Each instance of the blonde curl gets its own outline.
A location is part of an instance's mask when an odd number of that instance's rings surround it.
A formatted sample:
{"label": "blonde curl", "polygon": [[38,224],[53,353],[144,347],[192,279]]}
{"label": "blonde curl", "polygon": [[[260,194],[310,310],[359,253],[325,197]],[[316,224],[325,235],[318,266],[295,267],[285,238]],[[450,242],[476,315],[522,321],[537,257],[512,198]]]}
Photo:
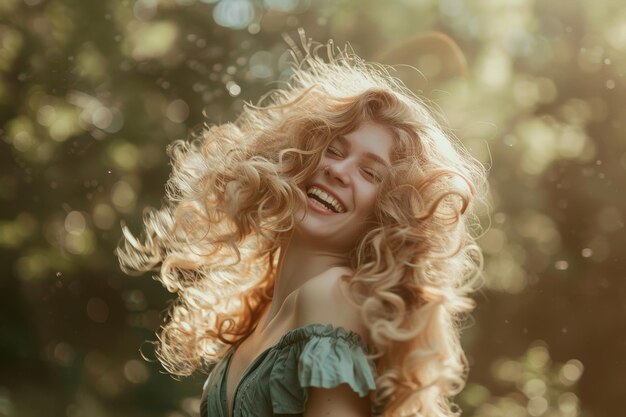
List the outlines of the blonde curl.
{"label": "blonde curl", "polygon": [[478,224],[473,211],[485,185],[485,170],[438,122],[427,105],[388,73],[392,68],[364,62],[347,48],[340,50],[331,45],[320,45],[303,38],[300,48],[292,42],[293,74],[287,85],[266,95],[257,105],[247,104],[235,122],[207,128],[189,141],[176,141],[168,149],[173,169],[166,187],[166,204],[159,210],[145,211],[143,237],[137,238],[125,227],[117,255],[125,272],[156,271],[155,278],[178,297],[158,335],[157,356],[170,374],[186,376],[201,368],[207,370],[220,359],[228,347],[251,332],[263,308],[271,301],[278,258],[284,239],[296,223],[295,212],[306,203],[305,183],[318,170],[321,156],[333,137],[351,132],[361,123],[369,120],[387,127],[394,137],[393,174],[384,183],[376,205],[375,220],[349,256],[354,273],[349,283],[349,298],[360,310],[376,349],[377,387],[371,398],[377,415],[447,417],[460,414],[449,398],[462,390],[469,368],[459,338],[464,317],[475,307],[470,295],[481,285],[482,256],[473,236]]}

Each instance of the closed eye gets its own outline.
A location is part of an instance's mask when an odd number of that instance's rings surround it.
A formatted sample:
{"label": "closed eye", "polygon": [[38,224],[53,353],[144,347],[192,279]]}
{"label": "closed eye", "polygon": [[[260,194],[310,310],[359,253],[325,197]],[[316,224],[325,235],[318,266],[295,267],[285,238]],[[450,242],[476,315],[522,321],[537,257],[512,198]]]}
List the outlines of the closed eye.
{"label": "closed eye", "polygon": [[[379,182],[379,183],[383,181],[383,176],[378,173],[377,171],[370,168],[362,168],[362,171],[368,179],[368,180],[372,181]],[[333,146],[329,146],[326,151],[329,154],[333,157],[338,158],[343,158],[344,156],[341,151],[334,147]]]}
{"label": "closed eye", "polygon": [[340,157],[342,156],[341,152],[335,148],[331,146],[327,148],[327,152],[335,156]]}
{"label": "closed eye", "polygon": [[363,171],[369,178],[378,182],[382,182],[382,176],[380,176],[377,172],[370,169],[363,169]]}

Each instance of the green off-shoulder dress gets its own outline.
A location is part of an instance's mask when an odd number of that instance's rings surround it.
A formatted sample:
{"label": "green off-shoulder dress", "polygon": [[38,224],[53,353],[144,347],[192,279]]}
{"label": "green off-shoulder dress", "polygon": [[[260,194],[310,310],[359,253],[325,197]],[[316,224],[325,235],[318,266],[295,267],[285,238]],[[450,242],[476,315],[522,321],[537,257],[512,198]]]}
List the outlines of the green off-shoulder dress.
{"label": "green off-shoulder dress", "polygon": [[231,348],[221,360],[217,362],[211,371],[205,384],[201,405],[201,417],[270,417],[277,415],[290,415],[301,416],[305,410],[308,397],[308,387],[332,388],[346,382],[360,397],[366,396],[371,390],[375,390],[375,364],[365,355],[373,353],[373,348],[369,345],[355,332],[328,324],[312,324],[293,329],[284,334],[276,344],[263,352],[251,363],[235,389],[233,415],[227,416],[226,391],[226,376],[231,357],[237,345]]}

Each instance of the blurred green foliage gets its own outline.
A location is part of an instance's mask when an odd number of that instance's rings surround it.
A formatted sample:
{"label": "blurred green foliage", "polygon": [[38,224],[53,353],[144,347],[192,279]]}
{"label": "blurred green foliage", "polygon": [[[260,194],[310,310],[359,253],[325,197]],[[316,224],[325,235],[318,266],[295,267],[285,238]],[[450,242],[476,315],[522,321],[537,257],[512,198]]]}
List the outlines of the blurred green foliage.
{"label": "blurred green foliage", "polygon": [[623,414],[621,401],[626,383],[626,308],[624,209],[626,205],[626,142],[623,135],[626,116],[626,3],[613,1],[521,0],[403,0],[390,3],[371,0],[120,0],[98,1],[58,0],[4,0],[0,1],[0,241],[3,276],[0,281],[0,417],[59,416],[196,416],[203,375],[178,382],[165,375],[157,363],[142,360],[138,347],[147,352],[171,296],[149,277],[124,277],[112,252],[119,240],[121,220],[139,231],[142,208],[160,205],[169,168],[165,150],[167,144],[209,124],[232,120],[246,101],[254,101],[289,75],[282,35],[303,27],[314,40],[350,44],[364,58],[398,66],[396,74],[444,115],[453,132],[490,169],[491,211],[483,206],[483,221],[490,228],[479,239],[486,256],[486,287],[477,297],[478,307],[463,339],[472,366],[467,387],[456,399],[469,416],[611,417]]}

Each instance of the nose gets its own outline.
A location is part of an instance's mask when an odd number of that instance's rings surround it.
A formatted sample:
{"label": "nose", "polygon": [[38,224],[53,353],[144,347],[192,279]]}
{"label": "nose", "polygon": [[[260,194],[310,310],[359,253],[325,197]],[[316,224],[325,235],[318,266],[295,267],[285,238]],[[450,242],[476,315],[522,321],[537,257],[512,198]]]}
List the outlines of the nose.
{"label": "nose", "polygon": [[346,160],[341,161],[333,161],[333,163],[329,163],[324,169],[324,173],[330,177],[335,179],[344,185],[349,185],[350,181],[349,167]]}

